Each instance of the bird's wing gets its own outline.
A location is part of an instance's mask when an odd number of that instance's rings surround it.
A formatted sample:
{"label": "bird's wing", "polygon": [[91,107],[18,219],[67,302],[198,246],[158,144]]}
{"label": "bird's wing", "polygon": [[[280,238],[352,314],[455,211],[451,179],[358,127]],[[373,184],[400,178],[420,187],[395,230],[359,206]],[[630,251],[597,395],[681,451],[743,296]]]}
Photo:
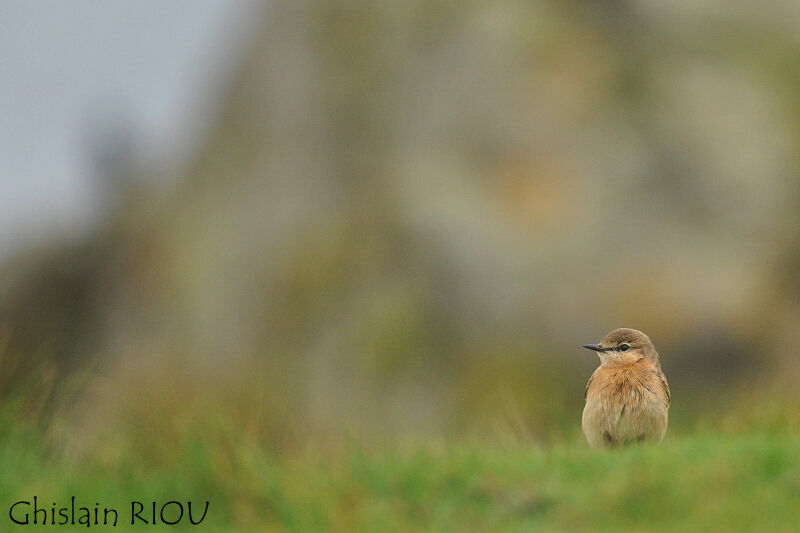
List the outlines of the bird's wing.
{"label": "bird's wing", "polygon": [[585,399],[586,399],[588,395],[588,391],[597,373],[600,369],[600,367],[598,367],[593,373],[589,379],[586,386],[585,391]]}
{"label": "bird's wing", "polygon": [[665,399],[666,407],[669,408],[671,403],[671,396],[670,389],[668,384],[664,373],[660,370],[656,373],[659,380],[663,390],[665,394]]}

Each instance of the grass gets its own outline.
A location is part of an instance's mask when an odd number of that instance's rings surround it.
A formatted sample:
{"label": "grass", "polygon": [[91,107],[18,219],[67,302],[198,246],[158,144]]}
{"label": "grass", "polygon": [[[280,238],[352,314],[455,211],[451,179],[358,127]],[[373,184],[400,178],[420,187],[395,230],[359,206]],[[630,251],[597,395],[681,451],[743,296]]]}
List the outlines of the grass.
{"label": "grass", "polygon": [[130,526],[130,500],[143,501],[149,513],[151,502],[192,501],[196,507],[210,501],[209,513],[200,527],[183,522],[169,531],[603,531],[798,531],[800,527],[800,438],[796,433],[767,428],[733,432],[671,435],[660,446],[641,446],[613,452],[592,452],[579,440],[545,449],[533,445],[475,442],[445,443],[428,441],[368,448],[355,443],[334,447],[313,446],[278,454],[250,439],[237,440],[234,435],[187,434],[170,444],[173,454],[148,455],[160,446],[144,433],[139,441],[120,446],[115,454],[99,453],[79,461],[55,454],[38,430],[6,415],[0,419],[0,498],[6,525],[10,504],[37,496],[42,506],[68,506],[73,495],[80,506],[114,507],[119,510],[118,532],[151,530],[140,522]]}

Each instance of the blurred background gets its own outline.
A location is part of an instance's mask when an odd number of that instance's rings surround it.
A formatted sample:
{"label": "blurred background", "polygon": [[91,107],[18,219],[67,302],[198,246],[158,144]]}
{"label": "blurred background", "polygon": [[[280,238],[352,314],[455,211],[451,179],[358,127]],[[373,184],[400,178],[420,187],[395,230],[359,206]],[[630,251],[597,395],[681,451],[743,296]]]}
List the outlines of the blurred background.
{"label": "blurred background", "polygon": [[790,2],[537,1],[360,3],[342,0],[84,2],[60,6],[42,2],[2,1],[0,132],[0,397],[19,402],[21,412],[44,421],[64,450],[95,451],[143,430],[164,440],[176,426],[230,431],[278,449],[314,440],[501,435],[548,443],[578,436],[585,383],[599,361],[582,346],[621,326],[643,329],[656,343],[673,392],[672,432],[726,417],[731,405],[798,391],[800,377],[800,80],[800,6]]}

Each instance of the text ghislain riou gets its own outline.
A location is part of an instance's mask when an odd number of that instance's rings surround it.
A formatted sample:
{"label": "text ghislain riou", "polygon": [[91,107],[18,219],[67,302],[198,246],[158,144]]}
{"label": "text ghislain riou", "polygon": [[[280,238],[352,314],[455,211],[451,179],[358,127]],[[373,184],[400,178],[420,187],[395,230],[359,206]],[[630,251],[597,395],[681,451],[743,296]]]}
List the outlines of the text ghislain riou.
{"label": "text ghislain riou", "polygon": [[134,500],[125,508],[126,515],[115,507],[101,506],[98,502],[89,507],[76,504],[75,496],[71,497],[69,505],[59,505],[54,502],[49,505],[43,503],[36,495],[30,500],[15,501],[9,508],[9,517],[12,523],[19,525],[53,525],[110,526],[115,527],[119,523],[150,525],[164,524],[169,525],[183,524],[200,525],[206,517],[210,502],[197,502],[172,500],[164,502],[149,501],[145,502]]}

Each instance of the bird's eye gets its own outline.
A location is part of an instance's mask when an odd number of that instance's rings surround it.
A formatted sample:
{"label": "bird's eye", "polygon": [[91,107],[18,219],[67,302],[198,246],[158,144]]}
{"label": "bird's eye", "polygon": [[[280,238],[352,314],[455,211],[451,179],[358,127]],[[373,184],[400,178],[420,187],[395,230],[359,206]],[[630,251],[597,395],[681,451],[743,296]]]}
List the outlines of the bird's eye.
{"label": "bird's eye", "polygon": [[625,352],[629,350],[630,348],[631,347],[627,344],[623,344],[625,343],[622,344],[618,346],[618,350],[621,352]]}

